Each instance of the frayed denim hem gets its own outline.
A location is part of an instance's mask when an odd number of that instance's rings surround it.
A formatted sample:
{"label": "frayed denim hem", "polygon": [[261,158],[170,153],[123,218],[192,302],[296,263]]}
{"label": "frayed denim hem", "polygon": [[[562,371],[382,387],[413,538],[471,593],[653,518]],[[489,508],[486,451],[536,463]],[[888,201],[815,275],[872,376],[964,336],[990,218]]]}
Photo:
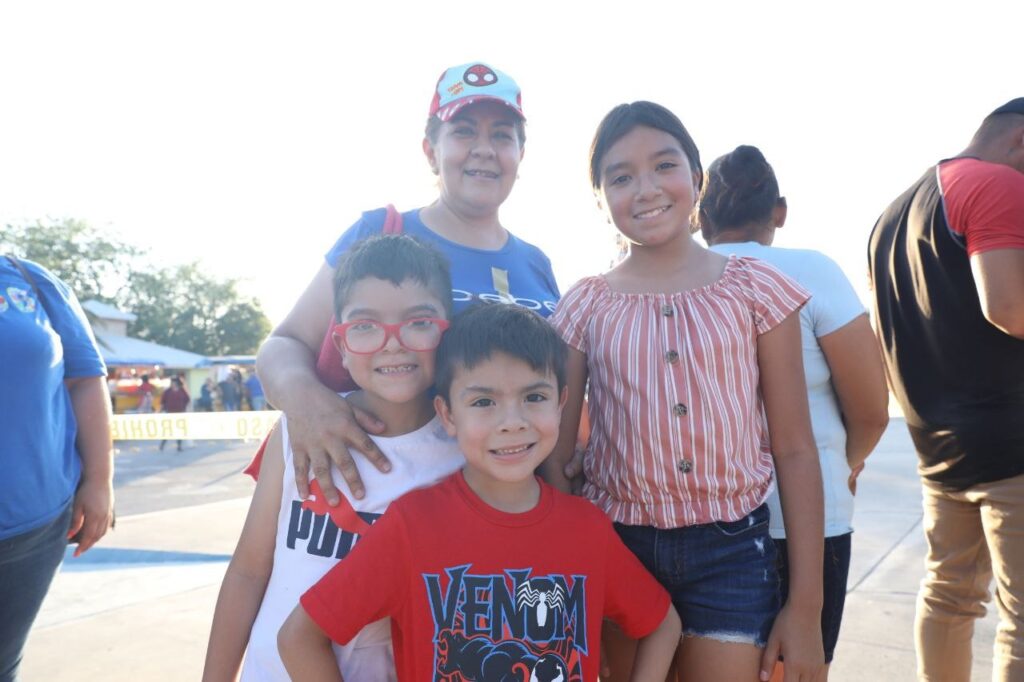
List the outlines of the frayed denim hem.
{"label": "frayed denim hem", "polygon": [[702,638],[726,643],[749,644],[762,649],[766,647],[767,642],[759,639],[756,633],[750,633],[723,631],[700,632],[690,629],[684,629],[682,633],[682,638]]}

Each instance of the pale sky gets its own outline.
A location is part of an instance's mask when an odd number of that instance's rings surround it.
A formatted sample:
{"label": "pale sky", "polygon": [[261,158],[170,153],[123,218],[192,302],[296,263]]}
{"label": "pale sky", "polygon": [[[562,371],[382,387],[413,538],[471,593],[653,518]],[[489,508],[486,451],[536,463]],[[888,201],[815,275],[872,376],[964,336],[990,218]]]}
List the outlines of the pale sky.
{"label": "pale sky", "polygon": [[613,231],[597,208],[586,174],[589,140],[606,110],[621,102],[649,98],[679,114],[700,147],[704,165],[741,143],[758,145],[774,166],[791,211],[776,245],[818,249],[836,260],[865,297],[867,236],[879,212],[936,160],[960,152],[985,114],[1012,97],[1024,96],[1024,1],[807,3],[647,1],[566,3],[404,2],[205,2],[6,2],[0,5],[0,224],[73,216],[151,250],[155,264],[176,264],[199,258],[210,274],[243,278],[245,291],[261,300],[273,323],[281,319],[322,261],[322,255],[361,211],[391,203],[406,210],[432,201],[436,188],[419,146],[432,89],[444,67],[482,60],[512,75],[522,87],[528,139],[519,181],[501,212],[505,226],[548,253],[563,290],[580,277],[605,270],[614,252]]}

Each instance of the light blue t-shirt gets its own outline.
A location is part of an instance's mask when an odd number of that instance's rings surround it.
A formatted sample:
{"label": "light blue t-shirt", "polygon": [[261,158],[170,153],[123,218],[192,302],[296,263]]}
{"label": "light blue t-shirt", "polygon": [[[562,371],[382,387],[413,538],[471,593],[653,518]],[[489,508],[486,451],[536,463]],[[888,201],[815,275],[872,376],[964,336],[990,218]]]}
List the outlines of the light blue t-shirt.
{"label": "light blue t-shirt", "polygon": [[[831,372],[817,339],[840,329],[865,311],[851,284],[836,263],[822,253],[811,250],[770,247],[754,242],[718,244],[710,249],[725,255],[733,254],[761,259],[775,266],[810,292],[812,297],[800,310],[802,348],[812,427],[820,459],[824,488],[825,514],[825,537],[831,537],[852,531],[853,497],[848,488],[850,469],[846,459],[846,433],[837,399],[831,383]],[[775,538],[785,538],[781,505],[777,487],[768,499],[771,512],[770,533]]]}
{"label": "light blue t-shirt", "polygon": [[51,521],[62,512],[73,496],[81,473],[80,459],[75,444],[77,427],[64,379],[105,375],[106,370],[86,318],[73,293],[65,284],[40,266],[28,261],[20,261],[31,275],[44,300],[38,301],[32,286],[6,258],[0,256],[0,540],[30,531]]}
{"label": "light blue t-shirt", "polygon": [[[403,226],[402,232],[436,248],[448,259],[452,278],[454,311],[458,312],[474,300],[514,302],[547,317],[552,313],[559,299],[559,292],[548,257],[538,248],[509,233],[507,242],[502,248],[495,250],[476,249],[452,242],[433,231],[422,222],[417,209],[402,214]],[[325,257],[329,265],[335,268],[342,254],[359,240],[381,234],[386,213],[384,208],[365,212],[359,220],[344,232]]]}

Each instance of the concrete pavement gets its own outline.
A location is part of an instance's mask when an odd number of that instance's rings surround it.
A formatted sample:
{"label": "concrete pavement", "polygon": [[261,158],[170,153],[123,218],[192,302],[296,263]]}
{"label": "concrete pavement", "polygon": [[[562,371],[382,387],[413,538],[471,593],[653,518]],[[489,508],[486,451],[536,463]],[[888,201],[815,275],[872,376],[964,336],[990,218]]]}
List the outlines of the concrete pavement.
{"label": "concrete pavement", "polygon": [[154,681],[199,680],[210,622],[221,579],[240,532],[253,486],[251,479],[239,473],[255,449],[255,444],[212,442],[190,444],[181,455],[173,451],[173,441],[164,453],[157,452],[156,443],[133,443],[120,449],[116,459],[115,492],[119,514],[116,529],[90,551],[75,560],[69,554],[56,578],[31,635],[21,673],[24,682],[110,680]]}
{"label": "concrete pavement", "polygon": [[[175,489],[187,506],[172,506],[161,498],[154,511],[121,515],[116,532],[80,559],[68,559],[57,577],[30,638],[22,673],[25,682],[60,680],[195,680],[200,678],[212,611],[223,574],[244,519],[251,487],[238,474],[252,448],[238,446],[213,458],[186,450],[182,464],[196,480],[175,480],[172,466],[137,465],[147,452],[119,454],[118,467],[135,473],[117,483],[118,495],[143,509],[142,500],[160,490]],[[902,420],[893,421],[862,476],[858,493],[849,592],[841,637],[830,679],[834,682],[914,680],[913,623],[914,599],[923,570],[924,542],[921,529],[920,491],[915,470],[915,458]],[[976,629],[973,680],[991,678],[991,648],[997,619],[993,607]]]}

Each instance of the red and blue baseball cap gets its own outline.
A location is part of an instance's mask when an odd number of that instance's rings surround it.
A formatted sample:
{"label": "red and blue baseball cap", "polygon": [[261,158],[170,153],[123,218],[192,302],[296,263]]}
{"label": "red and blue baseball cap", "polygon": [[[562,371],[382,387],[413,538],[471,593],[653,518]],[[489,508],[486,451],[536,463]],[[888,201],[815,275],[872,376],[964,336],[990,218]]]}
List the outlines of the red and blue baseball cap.
{"label": "red and blue baseball cap", "polygon": [[480,101],[495,101],[504,104],[514,111],[519,117],[525,120],[522,108],[520,88],[510,76],[481,62],[473,62],[463,65],[451,67],[444,71],[438,81],[430,107],[428,116],[435,116],[442,121],[448,121],[463,107]]}

